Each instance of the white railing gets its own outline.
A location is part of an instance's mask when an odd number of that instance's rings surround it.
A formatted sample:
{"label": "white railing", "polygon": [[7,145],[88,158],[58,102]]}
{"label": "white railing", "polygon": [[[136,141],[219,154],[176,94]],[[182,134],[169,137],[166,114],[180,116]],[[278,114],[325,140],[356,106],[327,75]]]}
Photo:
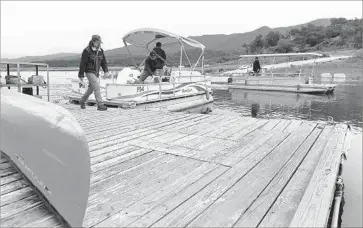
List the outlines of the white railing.
{"label": "white railing", "polygon": [[[0,64],[2,64],[6,65],[6,69],[7,75],[5,76],[11,76],[10,73],[10,65],[16,65],[17,77],[17,83],[15,84],[2,84],[1,87],[8,87],[9,90],[11,88],[9,87],[14,87],[14,85],[18,87],[18,92],[22,92],[22,87],[36,87],[36,91],[38,96],[39,96],[39,86],[46,87],[47,89],[47,97],[49,102],[50,100],[50,92],[49,69],[49,65],[44,63],[37,63],[17,62],[0,62]],[[20,68],[21,65],[35,66],[35,70],[36,70],[35,76],[39,76],[39,66],[45,67],[46,69],[47,76],[47,80],[46,84],[41,85],[39,84],[31,84],[26,82],[26,84],[21,83],[21,81],[25,81],[21,79]]]}

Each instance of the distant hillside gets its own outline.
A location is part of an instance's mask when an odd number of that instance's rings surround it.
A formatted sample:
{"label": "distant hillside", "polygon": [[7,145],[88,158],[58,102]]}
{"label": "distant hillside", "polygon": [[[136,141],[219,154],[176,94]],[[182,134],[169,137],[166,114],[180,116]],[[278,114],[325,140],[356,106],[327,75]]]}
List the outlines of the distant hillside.
{"label": "distant hillside", "polygon": [[245,43],[243,46],[243,54],[270,53],[278,53],[301,52],[346,49],[358,49],[362,48],[362,19],[353,19],[349,20],[344,18],[331,18],[329,24],[324,20],[313,21],[316,23],[309,23],[305,25],[292,27],[284,33],[279,32],[277,29],[271,31],[266,35],[259,34],[249,43]]}
{"label": "distant hillside", "polygon": [[79,56],[79,54],[71,53],[56,53],[58,54],[53,54],[41,56],[26,56],[18,58],[12,59],[6,58],[2,58],[3,61],[7,61],[12,60],[10,61],[26,62],[41,61],[56,60],[73,59]]}
{"label": "distant hillside", "polygon": [[[264,26],[253,31],[242,33],[237,33],[228,35],[218,34],[213,35],[193,36],[189,37],[202,43],[206,46],[205,63],[208,64],[219,63],[236,59],[238,59],[238,55],[244,53],[248,45],[255,41],[256,37],[263,37],[272,32],[281,34],[282,37],[286,37],[290,36],[290,31],[294,30],[298,30],[305,27],[309,24],[316,27],[323,28],[327,27],[331,25],[331,19],[327,18],[322,19],[318,19],[304,24],[291,26],[287,27],[271,28]],[[79,64],[80,53],[59,53],[59,54],[40,56],[29,56],[11,60],[14,61],[24,61],[31,62],[35,61],[40,62],[46,62],[55,67],[76,66]],[[132,62],[125,47],[123,47],[104,51],[110,65],[131,65]],[[168,58],[169,64],[178,65],[179,53],[178,55],[179,48],[170,48],[165,49]],[[129,46],[130,50],[135,57],[137,62],[141,62],[145,55],[147,54],[145,49]],[[188,49],[188,54],[192,54],[191,59],[195,60],[198,55],[197,51],[192,49]]]}

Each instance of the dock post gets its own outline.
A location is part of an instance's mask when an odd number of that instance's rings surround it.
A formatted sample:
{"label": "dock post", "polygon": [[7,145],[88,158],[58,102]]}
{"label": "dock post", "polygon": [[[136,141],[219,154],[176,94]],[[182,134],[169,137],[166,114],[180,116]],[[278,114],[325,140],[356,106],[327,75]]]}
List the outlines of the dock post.
{"label": "dock post", "polygon": [[[7,75],[10,75],[10,64],[7,64]],[[7,88],[10,90],[10,87]]]}
{"label": "dock post", "polygon": [[[39,94],[39,86],[36,86],[36,92],[38,96]],[[36,65],[36,76],[38,76],[38,65]]]}
{"label": "dock post", "polygon": [[47,63],[46,67],[47,71],[47,89],[48,103],[50,100],[50,88],[49,73],[49,66]]}
{"label": "dock post", "polygon": [[20,77],[20,65],[21,64],[17,63],[17,69],[18,83],[18,92],[20,93],[21,92]]}

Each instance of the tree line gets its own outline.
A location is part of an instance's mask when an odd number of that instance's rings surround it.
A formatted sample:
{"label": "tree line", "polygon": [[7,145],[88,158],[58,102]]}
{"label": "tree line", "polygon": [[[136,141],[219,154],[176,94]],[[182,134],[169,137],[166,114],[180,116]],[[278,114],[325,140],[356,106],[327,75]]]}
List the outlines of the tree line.
{"label": "tree line", "polygon": [[299,28],[294,28],[290,30],[285,34],[282,34],[276,31],[272,31],[264,36],[260,35],[256,36],[254,40],[248,44],[244,43],[242,46],[245,54],[262,53],[279,53],[300,52],[304,52],[314,50],[334,49],[353,48],[359,49],[362,48],[362,19],[353,19],[349,20],[344,18],[332,18],[330,26],[317,26],[313,24],[308,24]]}

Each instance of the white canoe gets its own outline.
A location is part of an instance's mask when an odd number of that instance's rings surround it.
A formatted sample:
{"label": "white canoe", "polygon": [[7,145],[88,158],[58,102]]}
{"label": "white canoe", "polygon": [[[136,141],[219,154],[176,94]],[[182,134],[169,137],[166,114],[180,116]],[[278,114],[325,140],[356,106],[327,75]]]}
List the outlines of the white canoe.
{"label": "white canoe", "polygon": [[81,227],[85,213],[87,204],[90,184],[90,159],[87,142],[83,131],[79,124],[70,112],[59,106],[31,96],[23,94],[3,88],[1,91],[1,139],[0,148],[27,178],[55,209],[68,224],[73,227]]}

